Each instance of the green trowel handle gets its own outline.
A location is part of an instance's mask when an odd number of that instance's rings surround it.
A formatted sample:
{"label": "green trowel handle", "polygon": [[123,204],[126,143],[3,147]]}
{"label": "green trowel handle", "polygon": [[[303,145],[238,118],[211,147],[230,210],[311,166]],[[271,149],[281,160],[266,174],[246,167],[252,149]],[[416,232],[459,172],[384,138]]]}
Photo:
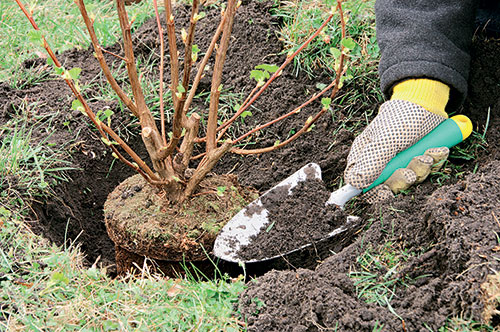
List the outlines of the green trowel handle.
{"label": "green trowel handle", "polygon": [[437,147],[446,147],[450,148],[461,142],[469,136],[472,131],[472,124],[469,118],[463,115],[458,115],[448,119],[443,122],[414,145],[407,149],[397,154],[387,165],[379,177],[368,187],[362,190],[365,192],[386,181],[393,173],[397,169],[406,167],[415,156],[423,155],[427,149]]}

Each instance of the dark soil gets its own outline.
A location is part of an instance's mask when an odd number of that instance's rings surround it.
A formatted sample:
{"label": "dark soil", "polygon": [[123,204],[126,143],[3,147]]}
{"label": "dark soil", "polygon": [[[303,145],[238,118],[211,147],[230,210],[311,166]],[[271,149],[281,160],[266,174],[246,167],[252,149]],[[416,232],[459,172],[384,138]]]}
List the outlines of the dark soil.
{"label": "dark soil", "polygon": [[[482,136],[485,131],[486,144],[479,144],[480,139],[474,138],[468,150],[479,154],[479,158],[473,162],[477,168],[474,172],[470,164],[463,165],[464,174],[454,183],[438,188],[428,183],[420,186],[409,195],[398,197],[393,201],[372,208],[366,219],[365,230],[358,239],[339,253],[328,258],[314,270],[272,271],[250,283],[248,289],[241,295],[238,310],[247,322],[249,331],[320,331],[328,329],[339,331],[373,331],[376,327],[386,331],[436,331],[446,323],[447,318],[458,317],[491,324],[495,327],[500,321],[493,309],[498,305],[498,277],[491,276],[500,268],[498,234],[500,230],[500,198],[499,151],[498,147],[500,118],[500,90],[497,83],[500,79],[500,70],[497,64],[500,41],[479,39],[474,42],[474,59],[471,73],[470,94],[462,111],[473,119],[476,129]],[[390,302],[391,309],[385,305],[369,304],[355,292],[368,284],[360,284],[356,272],[372,273],[375,277],[374,286],[390,280],[397,280]],[[358,258],[367,253],[381,258],[389,250],[383,245],[388,243],[399,252],[407,255],[393,271],[382,261],[382,265],[362,266]],[[489,127],[485,130],[489,110]],[[393,278],[388,277],[388,272],[395,273]],[[451,155],[459,155],[456,148]]]}
{"label": "dark soil", "polygon": [[346,212],[334,207],[325,208],[325,204],[331,193],[326,187],[322,180],[314,179],[299,182],[293,189],[290,196],[288,186],[283,186],[273,189],[272,194],[264,196],[261,201],[264,208],[268,210],[268,217],[269,223],[263,231],[257,236],[251,237],[251,245],[242,246],[238,253],[239,257],[244,260],[261,259],[285,254],[307,244],[313,243],[324,238],[333,231],[346,223],[347,216]]}
{"label": "dark soil", "polygon": [[[450,315],[480,320],[483,307],[481,285],[489,274],[499,270],[496,232],[500,231],[499,160],[500,94],[499,41],[478,38],[474,44],[470,94],[462,111],[471,118],[478,133],[459,149],[452,149],[451,165],[447,167],[449,178],[443,178],[444,186],[440,187],[436,176],[409,193],[383,205],[377,206],[361,215],[364,222],[341,247],[331,243],[332,251],[337,252],[315,269],[299,269],[311,263],[293,264],[298,270],[272,271],[256,279],[241,296],[238,308],[250,331],[317,331],[327,328],[339,331],[372,331],[375,325],[384,324],[383,331],[427,331],[426,326],[436,331]],[[113,163],[113,158],[80,113],[70,111],[72,96],[62,81],[50,79],[15,91],[6,84],[0,84],[0,125],[17,115],[17,108],[24,103],[37,103],[25,116],[32,123],[42,123],[33,140],[47,139],[70,152],[75,170],[67,172],[72,181],[59,183],[54,188],[54,195],[34,202],[34,228],[56,243],[61,244],[67,238],[80,244],[90,264],[99,258],[104,265],[114,264],[114,243],[107,237],[103,215],[103,204],[108,194],[122,181],[133,173],[127,166]],[[329,189],[338,184],[354,134],[343,129],[334,136],[338,124],[328,114],[319,121],[311,132],[281,150],[264,155],[245,157],[227,155],[216,168],[217,173],[229,172],[238,175],[241,185],[251,185],[261,191],[268,189],[307,163],[316,162],[322,167],[324,180]],[[275,34],[279,23],[268,14],[271,5],[258,1],[245,2],[239,10],[225,72],[225,87],[233,86],[234,92],[249,92],[254,85],[249,78],[249,72],[260,63],[282,63],[281,46]],[[408,253],[393,272],[398,279],[391,300],[391,311],[384,305],[368,304],[357,296],[353,278],[348,277],[350,273],[363,270],[356,258],[366,252],[379,253],[389,240],[395,251]],[[237,133],[289,111],[313,92],[318,81],[327,82],[326,77],[310,81],[304,76],[294,77],[289,70],[285,72],[256,105],[252,115],[234,129]],[[141,156],[146,157],[139,137],[128,135],[122,124],[130,120],[129,114],[114,101],[98,101],[99,89],[91,88],[86,93],[94,111],[108,107],[115,112],[113,123],[120,128],[128,142]],[[82,84],[102,79],[91,50],[73,50],[60,56],[66,67],[82,67]],[[252,140],[253,146],[267,146],[284,137],[294,128],[298,128],[319,105],[312,105],[289,121],[272,127]],[[139,28],[135,38],[140,42],[136,50],[138,58],[158,60],[158,55],[153,52],[159,44],[154,19]],[[209,36],[215,29],[220,12],[207,10],[208,16],[200,22],[198,36]],[[364,112],[357,112],[345,125],[349,127],[356,122],[365,120]],[[381,267],[370,270],[380,281],[389,271]],[[335,119],[348,119],[343,109],[337,108]],[[47,114],[60,114],[52,123],[44,123]],[[199,88],[201,92],[209,89],[208,75]],[[202,51],[209,41],[200,39],[196,41]],[[196,106],[201,112],[208,107],[199,100]],[[465,152],[477,156],[474,160],[463,159]],[[187,17],[187,10],[180,10],[175,17]],[[108,49],[120,55],[120,44]],[[361,88],[354,82],[343,91]],[[36,60],[24,65],[44,64],[45,60]],[[481,140],[487,124],[486,143]]]}

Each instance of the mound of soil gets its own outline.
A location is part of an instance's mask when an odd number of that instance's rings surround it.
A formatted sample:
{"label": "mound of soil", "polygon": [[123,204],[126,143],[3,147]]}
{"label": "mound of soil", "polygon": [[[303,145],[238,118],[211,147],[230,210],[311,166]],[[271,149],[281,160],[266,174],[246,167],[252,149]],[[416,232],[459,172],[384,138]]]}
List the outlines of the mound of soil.
{"label": "mound of soil", "polygon": [[[500,118],[500,90],[495,82],[500,81],[500,70],[495,61],[500,48],[500,40],[477,39],[474,44],[474,60],[471,72],[470,93],[463,112],[471,117],[479,133],[485,137],[487,144],[471,145],[470,149],[484,149],[475,163],[476,169],[463,165],[464,173],[456,183],[438,188],[429,184],[421,185],[409,195],[401,196],[385,204],[373,207],[366,218],[367,224],[361,236],[339,253],[328,258],[316,270],[272,271],[248,284],[248,288],[240,297],[238,309],[247,323],[249,331],[372,331],[378,328],[384,331],[436,331],[451,317],[462,317],[496,325],[500,320],[492,310],[497,304],[490,294],[498,295],[498,277],[491,276],[500,269],[498,233],[500,229],[500,178],[499,171],[500,163],[498,146]],[[401,255],[396,264],[390,264],[387,257],[396,258]],[[379,287],[389,284],[385,292]]]}

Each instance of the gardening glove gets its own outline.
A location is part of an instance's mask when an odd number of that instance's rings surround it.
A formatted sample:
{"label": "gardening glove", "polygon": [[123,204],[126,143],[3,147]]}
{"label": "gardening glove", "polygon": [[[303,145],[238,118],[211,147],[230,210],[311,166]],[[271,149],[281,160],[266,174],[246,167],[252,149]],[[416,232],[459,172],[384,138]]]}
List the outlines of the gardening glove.
{"label": "gardening glove", "polygon": [[[425,79],[410,79],[398,84],[394,88],[392,98],[380,107],[379,113],[363,132],[355,139],[348,157],[345,178],[346,182],[359,189],[364,189],[377,179],[388,162],[398,153],[413,145],[448,117],[444,110],[449,96],[449,87],[441,82]],[[412,168],[401,169],[388,179],[380,189],[388,188],[394,193],[407,189],[410,185],[418,181],[422,181],[429,174],[431,166],[436,163],[431,154],[437,151],[430,151],[426,155],[417,157],[412,163]],[[387,189],[380,196],[389,195]],[[438,150],[443,154],[447,155],[446,151]],[[429,161],[432,156],[433,162]],[[438,162],[443,162],[442,158]]]}
{"label": "gardening glove", "polygon": [[427,149],[424,154],[413,158],[406,168],[397,169],[384,183],[367,192],[363,197],[367,202],[371,204],[393,198],[395,194],[408,189],[411,185],[418,184],[424,181],[429,174],[440,171],[449,154],[449,149],[445,147]]}

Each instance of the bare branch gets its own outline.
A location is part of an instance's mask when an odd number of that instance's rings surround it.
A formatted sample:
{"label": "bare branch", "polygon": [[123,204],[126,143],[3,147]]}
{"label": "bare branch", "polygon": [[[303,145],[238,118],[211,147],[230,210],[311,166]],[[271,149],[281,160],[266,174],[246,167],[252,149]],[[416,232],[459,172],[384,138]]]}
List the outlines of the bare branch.
{"label": "bare branch", "polygon": [[161,173],[165,172],[164,168],[156,168],[161,167],[161,163],[157,163],[159,154],[158,153],[164,146],[163,141],[158,137],[161,137],[151,113],[145,102],[144,96],[137,72],[130,29],[131,28],[123,0],[116,0],[117,8],[122,34],[125,53],[126,65],[128,74],[134,97],[138,110],[139,119],[142,129],[149,127],[154,132],[152,135],[154,145],[151,145],[145,142],[149,154],[157,171]]}
{"label": "bare branch", "polygon": [[[102,49],[97,38],[93,25],[93,21],[91,21],[89,17],[83,0],[78,0],[78,6],[83,19],[88,31],[98,61],[108,82],[111,86],[120,99],[130,110],[138,118],[138,113],[136,105],[133,102],[125,93],[120,87],[114,78],[108,65],[103,55]],[[112,53],[113,55],[125,60],[125,59],[116,55]]]}
{"label": "bare branch", "polygon": [[208,48],[201,63],[200,64],[188,96],[184,105],[183,111],[183,115],[187,114],[188,111],[196,92],[198,86],[201,79],[203,75],[204,70],[208,62],[208,61],[212,54],[215,47],[217,41],[223,29],[226,18],[226,16],[223,16],[214,35]]}
{"label": "bare branch", "polygon": [[200,117],[197,113],[193,113],[190,117],[186,125],[186,133],[180,148],[180,152],[182,153],[183,157],[182,161],[182,165],[184,169],[188,167],[190,162],[193,151],[195,140],[198,136]]}
{"label": "bare branch", "polygon": [[221,159],[223,155],[231,149],[232,143],[230,140],[226,141],[219,147],[206,154],[194,172],[193,176],[189,180],[186,186],[186,188],[181,199],[182,202],[189,197],[193,192],[201,181],[213,168],[217,162],[217,161]]}
{"label": "bare branch", "polygon": [[164,150],[167,154],[176,148],[181,137],[183,125],[185,115],[182,111],[189,83],[190,72],[192,64],[192,45],[197,18],[198,6],[198,0],[193,0],[189,31],[185,43],[184,70],[183,80],[182,84],[184,91],[180,93],[180,96],[176,96],[178,102],[174,104],[174,116],[172,126],[172,137],[166,149]]}
{"label": "bare branch", "polygon": [[[257,127],[233,141],[233,143],[236,143],[256,132],[288,117],[296,113],[324,94],[333,87],[330,98],[333,98],[337,93],[340,87],[341,79],[346,70],[344,68],[344,47],[341,42],[341,54],[339,60],[339,64],[336,70],[336,75],[335,80],[318,94],[315,95],[299,107],[288,113],[263,125]],[[272,151],[290,143],[304,133],[308,131],[312,124],[316,122],[318,118],[326,112],[327,108],[323,107],[311,120],[306,122],[303,127],[292,136],[283,142],[269,147],[257,149],[242,149],[234,148],[230,151],[237,154],[258,154]],[[341,4],[341,0],[337,0],[337,9],[339,10],[342,34],[342,40],[346,37],[345,21],[343,16],[343,12]]]}
{"label": "bare branch", "polygon": [[207,126],[207,134],[206,151],[209,152],[215,149],[216,145],[217,117],[220,91],[223,68],[232,30],[236,8],[237,0],[228,0],[225,14],[226,20],[223,31],[220,44],[218,49],[213,72],[211,90],[209,112]]}
{"label": "bare branch", "polygon": [[[338,89],[339,89],[341,76],[343,69],[345,56],[344,51],[345,48],[341,42],[340,49],[341,47],[341,54],[339,59],[339,63],[338,67],[336,71],[336,87],[337,88],[332,91],[331,98],[336,94]],[[342,7],[342,2],[341,0],[337,0],[337,10],[339,11],[341,30],[341,40],[345,39],[346,35],[346,27],[343,10]]]}
{"label": "bare branch", "polygon": [[[144,173],[147,174],[146,180],[150,181],[161,182],[157,175],[153,173],[151,169],[147,165],[116,133],[98,119],[85,100],[79,90],[71,79],[66,78],[63,73],[62,77],[71,90],[74,95],[82,105],[85,113],[90,119],[96,127],[103,138],[107,140],[107,135],[109,135],[134,161],[137,165],[136,166],[125,159],[111,142],[109,145],[118,158],[137,171],[140,169],[140,173],[144,176]],[[43,46],[53,61],[55,66],[62,69],[62,66],[47,42],[44,36],[42,34]],[[39,29],[31,14],[26,9],[24,5],[18,0],[15,0],[35,30],[39,30]]]}
{"label": "bare branch", "polygon": [[173,100],[174,107],[178,104],[178,99],[176,95],[177,89],[179,82],[179,68],[178,53],[176,41],[174,16],[172,9],[172,5],[171,0],[164,0],[165,11],[167,26],[167,34],[168,38],[170,59],[171,77],[172,82],[170,87]]}
{"label": "bare branch", "polygon": [[326,25],[330,22],[333,17],[333,14],[330,14],[328,18],[321,25],[314,34],[309,37],[294,53],[287,57],[285,61],[279,68],[268,80],[260,89],[247,103],[243,103],[240,107],[238,111],[228,120],[221,125],[216,131],[219,131],[225,128],[231,124],[247,109],[251,106],[256,99],[260,97],[260,96],[277,77],[280,76],[284,68],[294,59],[296,55],[300,53],[313,39],[317,37]]}
{"label": "bare branch", "polygon": [[[183,73],[183,79],[182,84],[185,90],[188,91],[188,87],[192,65],[193,64],[192,53],[192,49],[194,36],[195,26],[196,28],[199,0],[193,0],[191,16],[190,21],[190,25],[185,43],[185,49]],[[183,92],[181,100],[185,100],[186,92]],[[183,103],[181,102],[178,109],[181,110],[183,109]]]}
{"label": "bare branch", "polygon": [[[311,120],[306,122],[303,127],[299,130],[292,136],[286,140],[278,144],[269,147],[251,150],[234,148],[230,151],[237,154],[258,154],[272,151],[290,143],[304,133],[308,131],[312,124],[314,124],[320,116],[324,114],[328,109],[323,107]],[[318,94],[315,95],[299,107],[288,113],[263,125],[257,127],[233,141],[233,144],[238,142],[252,134],[263,129],[292,115],[298,113],[301,109],[305,107],[324,94],[333,87],[332,98],[335,96],[338,91],[338,83],[335,79],[331,84],[324,89]],[[344,69],[341,76],[345,73]]]}
{"label": "bare branch", "polygon": [[160,103],[159,107],[161,126],[161,134],[163,142],[163,145],[167,145],[165,127],[165,113],[163,96],[164,92],[163,90],[164,62],[164,44],[163,29],[161,25],[159,13],[158,9],[157,0],[153,0],[153,2],[157,24],[159,34],[160,42],[160,54],[159,77],[159,103]]}

